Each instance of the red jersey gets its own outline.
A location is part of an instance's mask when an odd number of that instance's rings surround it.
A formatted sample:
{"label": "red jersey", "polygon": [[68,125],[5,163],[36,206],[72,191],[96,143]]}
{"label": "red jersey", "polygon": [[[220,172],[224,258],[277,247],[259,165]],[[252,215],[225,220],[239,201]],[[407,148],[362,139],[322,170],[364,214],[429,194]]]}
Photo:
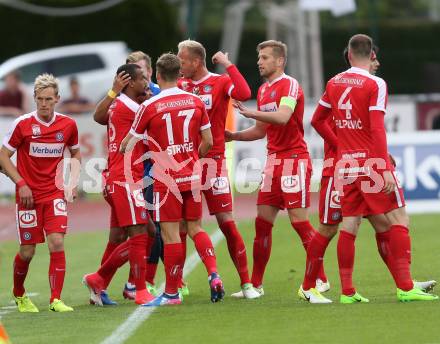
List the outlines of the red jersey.
{"label": "red jersey", "polygon": [[[353,67],[346,71],[335,76],[327,83],[326,90],[323,96],[319,102],[321,105],[332,109],[338,140],[338,159],[356,159],[361,167],[368,158],[382,158],[376,155],[376,143],[371,136],[371,132],[370,111],[374,110],[379,111],[386,112],[387,98],[387,86],[384,80],[378,77],[372,75],[365,70]],[[388,159],[387,156],[383,158]]]}
{"label": "red jersey", "polygon": [[[143,175],[143,162],[141,158],[147,151],[147,147],[143,141],[137,142],[131,153],[131,165],[124,169],[124,155],[119,153],[119,148],[122,141],[130,130],[140,105],[122,93],[112,104],[108,112],[109,116],[107,125],[108,143],[108,162],[107,167],[103,174],[108,183],[117,181],[122,182],[136,182],[142,179]],[[131,170],[131,177],[128,175]]]}
{"label": "red jersey", "polygon": [[286,125],[267,124],[267,146],[268,154],[281,153],[281,157],[289,155],[293,153],[295,154],[308,153],[307,146],[304,139],[303,117],[304,109],[304,97],[302,89],[295,79],[285,74],[270,82],[266,82],[259,88],[257,98],[257,106],[260,111],[269,112],[274,112],[278,110],[280,102],[283,97],[288,97],[294,99],[296,103],[295,109]]}
{"label": "red jersey", "polygon": [[189,191],[194,183],[200,184],[201,176],[201,171],[198,165],[198,147],[200,143],[200,131],[210,128],[210,122],[203,102],[195,95],[174,87],[163,91],[158,95],[153,97],[143,103],[137,114],[130,133],[140,139],[146,130],[148,134],[148,143],[152,158],[154,171],[154,189],[173,189],[176,185],[180,191]]}
{"label": "red jersey", "polygon": [[220,74],[209,73],[201,79],[196,81],[190,79],[184,78],[179,79],[178,83],[178,87],[185,91],[198,95],[205,105],[210,120],[213,139],[213,146],[206,157],[219,156],[224,156],[225,150],[225,142],[224,133],[229,104],[231,97],[235,99],[243,101],[250,98],[250,89],[243,77],[235,66],[231,65],[227,70],[230,75],[226,74],[218,75]]}
{"label": "red jersey", "polygon": [[[324,164],[325,164],[322,172],[322,176],[334,176],[334,172],[335,166],[337,159],[337,148],[332,146],[324,140]],[[333,117],[329,117],[327,121],[331,129],[335,134],[336,136],[336,128],[335,123]]]}
{"label": "red jersey", "polygon": [[[36,112],[33,112],[19,117],[14,121],[10,130],[4,139],[3,144],[9,150],[17,153],[17,170],[31,190],[35,203],[50,201],[51,199],[64,198],[64,191],[58,188],[56,178],[58,164],[63,160],[64,151],[66,146],[72,149],[79,149],[78,138],[78,131],[75,121],[67,116],[57,113],[55,113],[51,121],[47,123],[39,119]],[[18,202],[18,188],[16,191],[16,198]]]}

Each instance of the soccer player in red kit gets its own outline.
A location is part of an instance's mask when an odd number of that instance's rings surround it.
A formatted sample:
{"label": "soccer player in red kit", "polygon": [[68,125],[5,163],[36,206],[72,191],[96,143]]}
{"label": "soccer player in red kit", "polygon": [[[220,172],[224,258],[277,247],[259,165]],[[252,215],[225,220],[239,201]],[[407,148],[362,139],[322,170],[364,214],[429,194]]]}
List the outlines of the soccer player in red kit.
{"label": "soccer player in red kit", "polygon": [[[337,149],[337,140],[336,136],[331,135],[328,140],[332,139],[333,145],[328,142],[324,142],[324,167],[322,173],[319,206],[319,215],[320,223],[318,231],[312,239],[307,250],[307,255],[306,270],[304,280],[298,291],[298,294],[300,298],[311,303],[329,303],[332,301],[325,298],[315,289],[316,274],[319,269],[319,264],[322,264],[325,251],[331,239],[336,235],[339,225],[342,221],[340,190],[335,190],[334,174]],[[387,264],[389,255],[388,235],[389,224],[385,215],[381,214],[375,215],[365,215],[375,230],[378,250],[383,261]],[[332,117],[328,118],[326,122],[318,121],[319,110],[312,119],[312,125],[319,132],[325,131],[330,129],[335,133],[336,128]],[[373,45],[373,50],[369,72],[374,75],[380,65],[379,61],[377,57],[378,50],[377,46]],[[418,288],[426,292],[432,290],[436,284],[435,280],[428,281],[414,281],[414,285]],[[350,66],[348,59],[348,48],[344,50],[344,59],[348,66]]]}
{"label": "soccer player in red kit", "polygon": [[183,220],[187,221],[188,234],[193,240],[197,251],[208,272],[208,280],[211,291],[211,302],[221,301],[224,295],[223,284],[217,272],[216,259],[212,243],[207,233],[202,230],[200,224],[202,212],[201,201],[201,170],[198,157],[205,157],[212,145],[212,137],[209,119],[203,103],[198,97],[176,87],[181,65],[178,56],[171,54],[163,54],[156,63],[156,76],[161,90],[160,94],[144,102],[138,112],[129,135],[123,141],[120,149],[122,153],[129,151],[135,138],[141,139],[146,131],[154,169],[154,220],[160,222],[162,236],[164,243],[164,260],[166,279],[165,291],[160,297],[145,305],[154,306],[182,303],[178,291],[178,284],[182,277],[184,259],[179,230],[179,223]]}
{"label": "soccer player in red kit", "polygon": [[204,165],[202,179],[204,194],[210,214],[215,216],[219,226],[226,239],[230,255],[240,277],[240,285],[246,298],[252,299],[261,296],[253,288],[249,277],[245,244],[232,216],[232,199],[225,156],[225,142],[224,133],[228,108],[231,98],[242,101],[249,99],[252,93],[246,81],[238,70],[236,66],[229,61],[227,54],[219,51],[212,57],[212,61],[225,67],[228,74],[219,75],[209,72],[206,66],[206,51],[201,43],[191,40],[185,40],[178,44],[178,56],[181,62],[181,73],[183,77],[178,82],[178,87],[188,92],[198,95],[205,105],[211,124],[211,129],[214,143],[205,160],[208,164]]}
{"label": "soccer player in red kit", "polygon": [[[387,232],[389,252],[386,262],[397,286],[397,298],[401,301],[426,300],[436,300],[437,296],[425,292],[413,284],[410,272],[411,251],[408,223],[402,189],[398,185],[391,162],[388,155],[384,122],[387,100],[387,87],[384,80],[369,73],[373,51],[371,38],[360,34],[352,37],[348,45],[348,56],[351,68],[337,75],[327,83],[326,90],[314,115],[314,122],[325,122],[333,116],[336,129],[336,138],[329,125],[325,131],[319,130],[326,141],[337,147],[337,162],[335,168],[335,174],[338,184],[342,184],[342,196],[341,203],[343,219],[337,247],[340,278],[342,287],[341,303],[370,302],[355,291],[352,280],[355,250],[355,240],[363,214],[371,216],[384,214],[390,225]],[[325,250],[327,237],[321,235],[323,245],[317,245],[312,241],[311,251],[308,255],[307,270],[311,271],[316,268],[316,260],[309,256],[322,256],[321,249]],[[307,284],[307,271],[305,281]]]}
{"label": "soccer player in red kit", "polygon": [[[37,106],[37,110],[19,117],[13,123],[11,129],[4,139],[0,154],[0,163],[6,173],[16,185],[16,214],[18,235],[20,244],[19,251],[15,258],[13,272],[14,281],[13,296],[20,312],[39,312],[37,308],[25,293],[24,282],[28,272],[29,265],[35,253],[36,244],[45,242],[46,235],[50,254],[49,279],[51,293],[49,310],[56,312],[74,311],[72,307],[66,305],[60,300],[65,276],[65,265],[64,238],[67,228],[67,210],[66,201],[72,201],[77,195],[76,188],[64,190],[62,176],[56,173],[62,169],[63,155],[66,148],[70,151],[72,162],[71,168],[79,168],[81,159],[78,141],[78,131],[75,121],[67,116],[55,112],[54,107],[59,100],[58,89],[58,82],[52,75],[44,74],[36,78],[34,86],[34,98]],[[17,151],[17,166],[13,165],[10,158]]]}
{"label": "soccer player in red kit", "polygon": [[123,264],[128,258],[136,290],[135,303],[142,304],[150,301],[154,298],[146,289],[145,275],[146,265],[145,257],[147,253],[147,236],[146,225],[150,220],[142,191],[143,185],[142,181],[143,169],[142,157],[146,154],[147,148],[143,141],[138,141],[132,151],[131,156],[126,159],[119,152],[120,143],[129,131],[139,108],[136,99],[144,94],[148,81],[146,76],[137,64],[125,64],[118,68],[116,76],[123,72],[130,76],[130,80],[110,107],[107,126],[108,140],[108,165],[103,174],[105,180],[104,197],[111,207],[110,227],[116,232],[119,227],[128,232],[129,240],[116,247],[97,272],[84,276],[84,282],[91,292],[91,300],[96,304],[102,306],[101,292],[107,287],[117,268]]}
{"label": "soccer player in red kit", "polygon": [[[259,74],[267,80],[259,89],[257,97],[258,110],[250,110],[240,103],[236,104],[240,112],[246,117],[256,119],[256,123],[253,127],[234,133],[226,131],[226,140],[251,141],[263,138],[267,135],[267,146],[268,154],[257,202],[257,217],[255,222],[256,232],[253,255],[254,259],[252,278],[253,286],[263,294],[262,288],[264,271],[270,256],[272,240],[272,227],[279,210],[287,208],[288,214],[293,227],[300,237],[305,250],[315,231],[308,220],[308,209],[310,201],[310,195],[309,190],[312,166],[304,137],[303,123],[304,99],[303,91],[297,81],[284,73],[287,55],[287,46],[280,41],[268,40],[257,46]],[[319,277],[319,284],[323,291],[329,290],[329,284],[322,268]],[[243,297],[242,292],[232,294],[237,297]]]}

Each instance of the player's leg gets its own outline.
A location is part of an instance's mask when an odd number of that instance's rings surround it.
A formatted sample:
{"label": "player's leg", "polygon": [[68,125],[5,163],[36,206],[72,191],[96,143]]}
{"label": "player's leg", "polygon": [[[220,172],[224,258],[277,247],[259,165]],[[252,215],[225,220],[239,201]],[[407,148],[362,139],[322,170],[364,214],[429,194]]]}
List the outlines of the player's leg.
{"label": "player's leg", "polygon": [[[154,223],[155,227],[155,235],[153,239],[153,244],[152,242],[150,253],[147,257],[146,272],[146,276],[147,288],[152,294],[157,296],[157,291],[155,285],[155,278],[160,257],[163,257],[163,241],[161,237],[160,225],[158,223]],[[151,237],[149,236],[148,240],[151,240]]]}

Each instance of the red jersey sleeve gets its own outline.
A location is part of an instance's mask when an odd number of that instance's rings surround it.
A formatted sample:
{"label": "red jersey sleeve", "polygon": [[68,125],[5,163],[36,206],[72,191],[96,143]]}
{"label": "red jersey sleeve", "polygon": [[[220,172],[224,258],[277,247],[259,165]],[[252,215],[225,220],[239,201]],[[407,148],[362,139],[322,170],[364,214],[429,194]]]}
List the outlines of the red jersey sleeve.
{"label": "red jersey sleeve", "polygon": [[130,130],[130,134],[140,139],[144,139],[145,137],[144,133],[145,133],[148,123],[149,119],[148,112],[148,107],[143,104],[142,104],[136,113],[134,121],[131,129]]}
{"label": "red jersey sleeve", "polygon": [[330,109],[332,108],[329,97],[328,96],[327,92],[328,91],[324,92],[324,93],[319,101],[319,104],[326,108]]}
{"label": "red jersey sleeve", "polygon": [[67,141],[67,146],[71,149],[77,149],[80,147],[79,144],[78,130],[77,125],[75,121],[72,121],[70,137],[69,138]]}
{"label": "red jersey sleeve", "polygon": [[375,77],[373,83],[372,91],[371,92],[369,102],[369,111],[379,111],[386,112],[387,98],[388,98],[387,91],[387,87],[386,82],[382,79],[378,77]]}
{"label": "red jersey sleeve", "polygon": [[13,123],[10,129],[6,135],[5,136],[3,141],[3,145],[9,150],[13,152],[15,152],[21,144],[23,139],[22,130],[22,123],[23,123],[20,118],[17,118]]}
{"label": "red jersey sleeve", "polygon": [[235,65],[232,65],[227,68],[227,72],[229,76],[225,85],[225,92],[231,97],[237,100],[242,101],[248,100],[251,96],[251,91],[249,86],[245,79],[239,71]]}
{"label": "red jersey sleeve", "polygon": [[202,112],[201,118],[201,122],[200,131],[202,131],[211,127],[208,114],[203,103],[199,107],[201,112]]}
{"label": "red jersey sleeve", "polygon": [[328,108],[319,104],[318,105],[313,115],[311,123],[312,125],[318,133],[324,140],[326,142],[332,146],[337,148],[337,138],[335,134],[331,128],[328,121],[332,111]]}

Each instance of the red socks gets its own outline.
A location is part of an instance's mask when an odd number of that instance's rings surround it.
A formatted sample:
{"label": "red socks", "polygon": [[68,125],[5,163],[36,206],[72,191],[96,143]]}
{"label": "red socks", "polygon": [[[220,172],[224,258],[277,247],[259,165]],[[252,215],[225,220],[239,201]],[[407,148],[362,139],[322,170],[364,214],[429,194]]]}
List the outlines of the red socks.
{"label": "red socks", "polygon": [[350,296],[355,293],[355,289],[353,285],[352,278],[353,269],[355,254],[355,242],[356,236],[348,232],[341,230],[339,234],[339,237],[337,245],[337,253],[342,292],[345,295]]}
{"label": "red socks", "polygon": [[253,258],[254,262],[252,275],[251,279],[254,287],[259,287],[262,285],[264,272],[267,264],[269,260],[271,252],[272,240],[272,230],[273,224],[258,216],[255,221],[256,236],[255,237],[253,247]]}
{"label": "red socks", "polygon": [[[307,253],[307,249],[310,242],[314,236],[317,232],[310,223],[309,221],[302,221],[300,222],[293,222],[291,223],[293,227],[297,233],[300,237],[303,245]],[[326,276],[324,271],[323,264],[320,264],[320,267],[317,276],[317,278],[321,279],[323,282],[327,282],[327,276]]]}
{"label": "red socks", "polygon": [[137,292],[138,291],[146,289],[145,275],[146,271],[146,252],[147,238],[147,234],[138,234],[128,239],[128,257],[130,264],[130,269],[133,277],[133,281],[136,287]]}
{"label": "red socks", "polygon": [[322,270],[324,255],[327,247],[330,241],[330,239],[322,235],[317,231],[310,242],[309,242],[307,250],[307,254],[306,269],[304,279],[302,286],[304,290],[308,290],[316,286],[316,280],[318,276],[319,271]]}
{"label": "red socks", "polygon": [[197,251],[201,259],[204,264],[209,275],[214,272],[217,272],[216,258],[213,246],[211,241],[207,233],[202,230],[192,237]]}
{"label": "red socks", "polygon": [[65,272],[66,264],[65,255],[64,251],[60,251],[56,252],[50,252],[49,277],[49,281],[51,292],[50,304],[55,299],[60,299],[65,277]]}
{"label": "red socks", "polygon": [[27,274],[30,262],[23,260],[18,253],[17,254],[14,261],[13,268],[13,277],[14,283],[13,292],[14,296],[19,297],[23,296],[25,292],[24,284]]}
{"label": "red socks", "polygon": [[388,231],[380,233],[376,233],[376,241],[378,250],[381,257],[385,264],[389,267],[389,258],[390,254],[389,241],[389,236],[390,232],[388,229]]}
{"label": "red socks", "polygon": [[129,242],[128,240],[118,245],[118,246],[100,268],[97,272],[105,281],[104,286],[106,288],[110,282],[118,268],[120,267],[128,261],[129,250]]}
{"label": "red socks", "polygon": [[246,250],[244,242],[238,230],[234,221],[229,221],[221,224],[220,228],[225,236],[226,238],[229,253],[238,272],[241,280],[241,285],[246,283],[250,283],[247,261]]}
{"label": "red socks", "polygon": [[389,268],[395,281],[397,287],[405,291],[411,290],[413,288],[413,284],[410,271],[411,251],[411,245],[408,230],[405,226],[399,225],[391,225],[389,232],[389,243],[390,253],[388,261],[389,261]]}
{"label": "red socks", "polygon": [[172,295],[178,293],[178,285],[181,279],[183,266],[182,264],[182,247],[181,243],[175,243],[173,244],[164,244],[164,260],[166,279],[165,293]]}
{"label": "red socks", "polygon": [[116,243],[108,242],[105,250],[101,260],[101,264],[102,266],[105,262],[116,248],[120,245],[120,243]]}

